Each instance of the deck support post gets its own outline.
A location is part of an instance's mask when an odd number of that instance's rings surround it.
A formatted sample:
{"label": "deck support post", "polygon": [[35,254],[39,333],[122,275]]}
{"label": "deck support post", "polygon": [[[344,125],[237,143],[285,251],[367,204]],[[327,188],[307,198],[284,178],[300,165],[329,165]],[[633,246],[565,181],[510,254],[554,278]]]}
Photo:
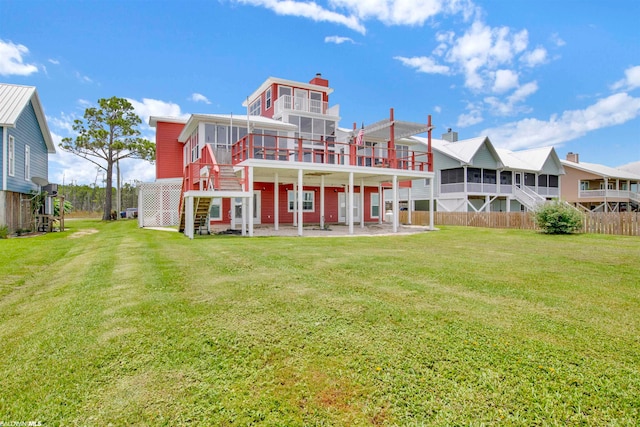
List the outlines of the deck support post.
{"label": "deck support post", "polygon": [[414,210],[412,199],[411,189],[410,186],[407,190],[407,204],[408,222],[407,222],[410,226],[412,223],[412,214]]}
{"label": "deck support post", "polygon": [[354,222],[353,212],[354,194],[354,177],[353,172],[349,172],[348,194],[347,213],[347,219],[349,227],[349,234],[353,234],[354,230],[353,224]]}
{"label": "deck support post", "polygon": [[247,201],[248,203],[248,217],[249,227],[248,231],[249,237],[253,237],[254,229],[254,192],[253,171],[253,167],[248,167],[248,178],[249,196]]}
{"label": "deck support post", "polygon": [[361,219],[360,223],[361,229],[365,229],[365,213],[364,206],[365,196],[365,192],[364,179],[361,179],[360,188],[360,211]]}
{"label": "deck support post", "polygon": [[385,214],[384,203],[384,191],[381,183],[379,183],[378,188],[378,224],[382,225],[383,221],[383,215]]}
{"label": "deck support post", "polygon": [[320,192],[320,228],[324,230],[325,224],[325,179],[324,174],[322,177],[321,175]]}
{"label": "deck support post", "polygon": [[434,214],[435,210],[434,203],[434,177],[430,177],[430,190],[429,211],[429,229],[433,231],[434,229]]}
{"label": "deck support post", "polygon": [[303,188],[303,173],[302,169],[298,169],[298,195],[297,199],[298,215],[298,236],[303,236],[303,197],[304,193]]}
{"label": "deck support post", "polygon": [[184,196],[185,210],[185,232],[186,236],[190,239],[194,238],[194,196]]}
{"label": "deck support post", "polygon": [[399,194],[398,189],[398,177],[394,173],[392,181],[393,205],[392,211],[393,213],[393,231],[395,234],[398,230],[399,220],[399,202],[398,198]]}
{"label": "deck support post", "polygon": [[277,231],[279,230],[279,178],[278,173],[275,173],[274,182],[274,230]]}

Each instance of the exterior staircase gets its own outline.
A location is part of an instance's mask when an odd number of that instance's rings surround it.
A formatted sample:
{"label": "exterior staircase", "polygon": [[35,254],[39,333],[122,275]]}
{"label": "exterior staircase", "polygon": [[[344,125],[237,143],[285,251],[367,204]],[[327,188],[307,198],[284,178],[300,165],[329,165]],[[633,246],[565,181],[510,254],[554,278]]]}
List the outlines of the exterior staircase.
{"label": "exterior staircase", "polygon": [[527,208],[528,211],[533,211],[539,206],[547,202],[545,198],[529,188],[523,185],[523,186],[514,188],[514,195],[517,201]]}
{"label": "exterior staircase", "polygon": [[[212,197],[198,197],[195,199],[194,222],[194,230],[200,234],[204,232],[208,233],[208,226],[207,221],[209,213],[210,206],[212,201]],[[185,227],[185,207],[183,202],[182,208],[180,214],[180,220],[179,231],[184,233]]]}
{"label": "exterior staircase", "polygon": [[240,179],[236,176],[232,165],[219,165],[219,176],[218,174],[219,185],[215,187],[217,190],[226,191],[243,191],[242,185]]}

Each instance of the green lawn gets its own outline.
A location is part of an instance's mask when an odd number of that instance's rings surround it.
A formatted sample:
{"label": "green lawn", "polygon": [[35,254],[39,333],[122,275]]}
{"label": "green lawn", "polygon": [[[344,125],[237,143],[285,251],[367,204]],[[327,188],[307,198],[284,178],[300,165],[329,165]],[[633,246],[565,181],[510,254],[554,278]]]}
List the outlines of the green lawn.
{"label": "green lawn", "polygon": [[245,238],[234,236],[199,236],[191,242],[181,234],[139,229],[134,221],[109,222],[68,220],[68,232],[0,241],[0,423],[38,421],[45,425],[436,425],[637,425],[640,415],[640,238],[596,235],[550,236],[527,231],[445,227],[438,231],[405,236],[334,238]]}

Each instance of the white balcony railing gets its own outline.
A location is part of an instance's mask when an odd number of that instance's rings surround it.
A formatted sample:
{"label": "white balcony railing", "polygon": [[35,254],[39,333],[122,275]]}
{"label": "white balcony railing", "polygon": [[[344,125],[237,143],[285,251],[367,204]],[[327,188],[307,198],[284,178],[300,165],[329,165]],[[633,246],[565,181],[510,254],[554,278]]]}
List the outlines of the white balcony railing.
{"label": "white balcony railing", "polygon": [[329,108],[327,102],[305,98],[287,95],[282,95],[274,102],[274,115],[279,115],[286,111],[295,111],[325,115],[338,115],[339,113],[336,106]]}
{"label": "white balcony railing", "polygon": [[636,201],[640,199],[640,195],[634,192],[626,190],[607,190],[602,189],[598,190],[579,190],[579,198],[597,198],[602,199],[607,198],[630,199]]}

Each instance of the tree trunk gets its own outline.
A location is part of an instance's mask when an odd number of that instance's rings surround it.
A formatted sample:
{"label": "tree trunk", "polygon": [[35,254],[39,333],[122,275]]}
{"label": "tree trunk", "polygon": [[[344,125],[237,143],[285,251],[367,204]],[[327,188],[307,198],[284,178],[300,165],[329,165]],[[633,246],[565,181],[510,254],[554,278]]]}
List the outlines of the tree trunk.
{"label": "tree trunk", "polygon": [[107,161],[106,186],[105,184],[105,205],[103,217],[103,220],[112,220],[111,214],[112,206],[112,180],[113,166],[113,162],[110,155],[110,157]]}

